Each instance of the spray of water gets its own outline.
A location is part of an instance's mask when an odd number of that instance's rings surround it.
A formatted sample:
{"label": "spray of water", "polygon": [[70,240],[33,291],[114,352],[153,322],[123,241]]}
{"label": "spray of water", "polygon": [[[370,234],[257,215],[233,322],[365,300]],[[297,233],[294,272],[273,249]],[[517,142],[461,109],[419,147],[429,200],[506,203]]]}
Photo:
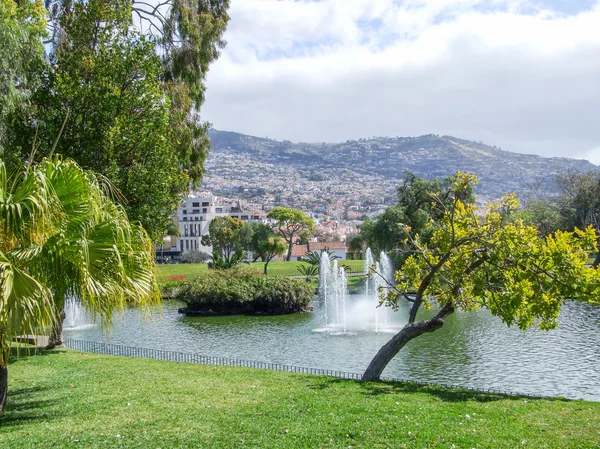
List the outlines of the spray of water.
{"label": "spray of water", "polygon": [[365,285],[365,294],[361,297],[354,297],[350,300],[347,287],[347,277],[343,268],[339,266],[337,261],[331,262],[327,254],[322,253],[319,270],[319,298],[323,313],[323,330],[346,333],[349,328],[353,330],[374,330],[376,333],[389,326],[389,315],[387,307],[380,306],[380,296],[385,294],[389,282],[393,282],[393,266],[388,256],[382,251],[379,262],[374,258],[371,250],[367,249],[365,256],[365,263],[364,268],[365,272],[370,273],[373,266],[376,272],[367,277]]}

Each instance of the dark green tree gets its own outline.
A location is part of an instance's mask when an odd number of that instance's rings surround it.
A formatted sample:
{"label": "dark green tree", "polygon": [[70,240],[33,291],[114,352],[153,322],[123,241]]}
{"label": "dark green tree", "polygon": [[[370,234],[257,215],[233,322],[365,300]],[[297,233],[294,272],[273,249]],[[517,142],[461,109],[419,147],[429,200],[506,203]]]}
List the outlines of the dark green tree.
{"label": "dark green tree", "polygon": [[[177,161],[195,185],[199,182],[204,171],[204,161],[211,145],[207,134],[210,124],[201,121],[200,110],[204,101],[206,88],[205,80],[210,64],[218,58],[220,51],[225,45],[223,34],[229,20],[228,12],[229,0],[168,0],[153,2],[141,0],[102,0],[101,3],[109,9],[122,7],[126,11],[123,18],[128,20],[129,33],[134,29],[154,43],[156,47],[156,54],[160,56],[161,68],[159,76],[169,99],[169,116],[170,126],[176,139],[172,142],[177,152]],[[50,14],[51,43],[57,48],[70,38],[65,26],[65,17],[72,16],[79,6],[88,4],[87,0],[44,0]],[[93,37],[95,28],[88,30]]]}
{"label": "dark green tree", "polygon": [[303,212],[297,209],[284,207],[275,207],[269,212],[268,217],[276,222],[276,226],[281,236],[284,238],[288,245],[286,260],[290,262],[294,240],[300,236],[309,234],[315,229],[314,221],[307,215]]}
{"label": "dark green tree", "polygon": [[242,240],[238,232],[245,226],[241,220],[227,216],[223,217],[218,217],[212,220],[209,225],[209,234],[202,236],[201,242],[203,246],[212,247],[213,261],[214,267],[218,269],[227,269],[240,262],[244,256],[244,248]]}
{"label": "dark green tree", "polygon": [[36,106],[14,121],[9,151],[23,160],[27,158],[35,139],[37,159],[57,153],[74,159],[83,167],[104,175],[120,190],[129,218],[142,223],[155,242],[161,238],[182,196],[188,189],[190,177],[177,161],[176,137],[170,124],[170,100],[160,79],[162,69],[159,57],[154,53],[155,43],[130,29],[130,9],[127,4],[91,0],[86,3],[75,3],[71,14],[62,16],[62,28],[66,36],[51,55],[51,69],[44,78],[44,84],[32,98]]}
{"label": "dark green tree", "polygon": [[0,110],[0,157],[3,157],[3,148],[6,144],[5,140],[6,122],[9,114],[26,106],[31,95],[40,83],[42,72],[46,64],[44,57],[44,51],[41,39],[45,36],[46,30],[45,12],[41,0],[28,2],[9,0],[0,0],[0,56]]}
{"label": "dark green tree", "polygon": [[215,60],[224,44],[222,36],[228,21],[228,0],[170,0],[152,5],[148,2],[127,0],[45,0],[51,34],[48,44],[50,66],[44,73],[38,71],[45,83],[32,98],[31,107],[11,116],[6,162],[15,166],[26,160],[35,146],[37,159],[59,152],[73,158],[83,167],[103,174],[124,194],[120,199],[125,205],[130,219],[140,221],[156,242],[164,234],[169,218],[190,186],[200,182],[210,141],[207,136],[208,124],[201,121],[199,114],[205,91],[205,79],[210,63]]}
{"label": "dark green tree", "polygon": [[346,242],[347,244],[349,254],[352,254],[352,258],[356,260],[361,260],[363,253],[366,249],[365,240],[363,236],[359,233],[358,233],[347,236]]}
{"label": "dark green tree", "polygon": [[[425,241],[431,237],[431,230],[428,226],[429,220],[439,220],[445,213],[447,208],[451,205],[453,178],[426,180],[418,177],[410,172],[406,171],[397,192],[398,204],[387,209],[377,220],[365,222],[361,228],[360,235],[366,246],[371,247],[375,252],[384,251],[394,254],[397,263],[401,263],[408,255],[407,238],[418,234]],[[475,199],[472,186],[468,185],[460,195],[465,204],[473,204]]]}
{"label": "dark green tree", "polygon": [[530,199],[527,203],[525,207],[519,208],[514,214],[512,218],[523,220],[526,224],[537,228],[540,236],[544,237],[549,235],[564,227],[564,220],[561,216],[558,209],[558,205],[555,200],[547,199]]}
{"label": "dark green tree", "polygon": [[[562,192],[557,202],[558,206],[558,210],[561,216],[563,229],[572,230],[576,228],[581,229],[585,229],[590,225],[600,234],[600,173],[596,171],[582,172],[571,172],[561,173],[557,178],[557,182]],[[594,268],[600,266],[600,252],[598,252],[593,264]]]}

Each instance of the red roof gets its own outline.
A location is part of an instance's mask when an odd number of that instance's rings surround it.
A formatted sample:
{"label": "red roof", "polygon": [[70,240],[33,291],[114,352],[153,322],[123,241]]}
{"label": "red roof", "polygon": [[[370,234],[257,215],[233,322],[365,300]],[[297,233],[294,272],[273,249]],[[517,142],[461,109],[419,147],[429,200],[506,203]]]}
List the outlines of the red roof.
{"label": "red roof", "polygon": [[325,250],[327,248],[330,250],[346,249],[345,242],[309,242],[309,245],[293,245],[292,250],[292,257],[304,257],[308,252],[319,251]]}
{"label": "red roof", "polygon": [[292,257],[304,257],[308,251],[308,249],[307,245],[293,245],[292,248]]}
{"label": "red roof", "polygon": [[327,248],[331,250],[338,249],[345,249],[346,247],[345,243],[343,242],[316,242],[314,243],[309,243],[309,250],[312,251],[316,251],[323,250]]}

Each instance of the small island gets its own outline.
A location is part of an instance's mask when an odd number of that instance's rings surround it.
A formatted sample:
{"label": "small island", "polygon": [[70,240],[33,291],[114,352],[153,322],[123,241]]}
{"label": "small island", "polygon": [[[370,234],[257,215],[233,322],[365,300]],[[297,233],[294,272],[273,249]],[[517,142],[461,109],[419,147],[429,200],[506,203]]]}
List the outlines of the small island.
{"label": "small island", "polygon": [[184,283],[177,289],[176,298],[185,303],[186,307],[179,309],[179,312],[189,316],[228,315],[277,315],[304,312],[310,311],[310,303],[314,295],[314,288],[308,283],[303,280],[280,277],[267,277],[260,274],[216,271]]}

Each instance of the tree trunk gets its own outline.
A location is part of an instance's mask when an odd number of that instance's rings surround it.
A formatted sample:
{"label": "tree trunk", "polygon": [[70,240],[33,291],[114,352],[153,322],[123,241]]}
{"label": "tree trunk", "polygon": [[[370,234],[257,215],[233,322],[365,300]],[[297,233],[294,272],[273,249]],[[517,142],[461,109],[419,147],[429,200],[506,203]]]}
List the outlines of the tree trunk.
{"label": "tree trunk", "polygon": [[8,387],[8,369],[6,364],[0,364],[0,411],[4,411],[6,406]]}
{"label": "tree trunk", "polygon": [[6,405],[8,389],[8,367],[7,367],[10,348],[10,341],[7,341],[6,336],[2,330],[0,330],[0,411],[4,411]]}
{"label": "tree trunk", "polygon": [[290,239],[289,243],[288,241],[288,250],[286,258],[286,262],[287,260],[289,262],[291,259],[293,244],[293,239]]}
{"label": "tree trunk", "polygon": [[264,265],[264,274],[266,277],[267,273],[267,270],[269,262],[269,260],[267,260]]}
{"label": "tree trunk", "polygon": [[406,344],[415,338],[427,333],[433,332],[444,326],[444,318],[452,313],[455,309],[450,305],[445,305],[434,318],[416,323],[409,323],[388,342],[380,349],[367,368],[362,377],[361,381],[374,381],[379,380],[383,371],[388,364]]}
{"label": "tree trunk", "polygon": [[66,316],[65,311],[63,305],[58,311],[52,324],[51,333],[48,346],[45,348],[49,349],[53,349],[64,345],[63,336],[63,324]]}

